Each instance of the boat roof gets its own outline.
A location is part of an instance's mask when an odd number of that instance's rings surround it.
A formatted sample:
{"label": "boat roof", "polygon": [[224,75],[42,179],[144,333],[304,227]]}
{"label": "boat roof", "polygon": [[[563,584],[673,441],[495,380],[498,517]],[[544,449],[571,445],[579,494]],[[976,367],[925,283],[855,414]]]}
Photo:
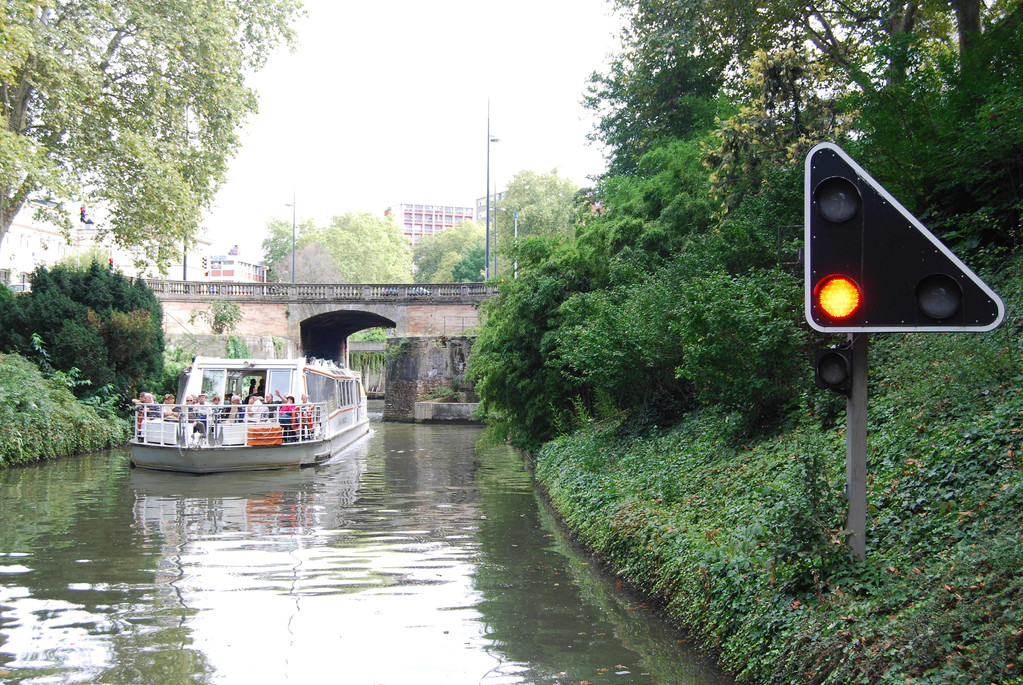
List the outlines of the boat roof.
{"label": "boat roof", "polygon": [[276,369],[295,369],[302,371],[306,369],[315,370],[341,376],[357,376],[352,370],[342,366],[331,360],[299,357],[278,359],[266,359],[246,358],[242,359],[201,356],[195,356],[190,366],[192,370],[209,368],[233,370],[251,370],[256,371]]}

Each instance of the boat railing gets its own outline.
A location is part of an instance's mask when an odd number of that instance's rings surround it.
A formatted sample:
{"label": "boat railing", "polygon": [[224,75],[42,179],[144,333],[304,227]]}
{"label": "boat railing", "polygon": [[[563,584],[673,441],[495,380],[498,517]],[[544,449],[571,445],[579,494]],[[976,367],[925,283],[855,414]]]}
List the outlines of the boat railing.
{"label": "boat railing", "polygon": [[324,419],[328,416],[326,403],[311,403],[290,405],[292,411],[281,411],[288,405],[272,404],[187,405],[151,403],[135,405],[133,442],[138,444],[172,446],[195,448],[258,445],[297,444],[322,440]]}

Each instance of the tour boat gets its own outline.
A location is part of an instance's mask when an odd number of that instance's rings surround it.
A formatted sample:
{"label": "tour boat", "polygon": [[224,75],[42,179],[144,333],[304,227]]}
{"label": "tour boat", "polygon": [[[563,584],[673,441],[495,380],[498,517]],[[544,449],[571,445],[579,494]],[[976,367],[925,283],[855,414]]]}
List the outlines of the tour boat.
{"label": "tour boat", "polygon": [[[134,432],[130,445],[134,467],[199,474],[216,472],[262,470],[314,465],[326,461],[369,431],[367,399],[359,374],[328,361],[311,359],[229,359],[197,356],[181,376],[175,403],[140,403],[135,407]],[[245,401],[254,394],[261,399],[269,394],[276,402],[250,404]],[[205,404],[186,404],[186,398],[205,394]],[[224,399],[223,404],[211,404],[216,395]],[[290,395],[297,400],[293,405],[285,399]],[[241,398],[232,403],[232,395]]]}

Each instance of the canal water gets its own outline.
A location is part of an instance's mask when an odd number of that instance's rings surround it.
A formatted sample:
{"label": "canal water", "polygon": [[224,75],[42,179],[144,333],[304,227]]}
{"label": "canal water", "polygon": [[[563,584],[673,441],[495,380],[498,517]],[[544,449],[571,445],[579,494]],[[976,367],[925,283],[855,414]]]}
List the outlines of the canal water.
{"label": "canal water", "polygon": [[711,684],[728,682],[639,601],[625,594],[570,543],[536,495],[520,455],[508,448],[477,450],[478,428],[374,423],[370,435],[325,465],[306,470],[194,476],[131,469],[126,449],[0,472],[0,683],[188,683],[499,684]]}

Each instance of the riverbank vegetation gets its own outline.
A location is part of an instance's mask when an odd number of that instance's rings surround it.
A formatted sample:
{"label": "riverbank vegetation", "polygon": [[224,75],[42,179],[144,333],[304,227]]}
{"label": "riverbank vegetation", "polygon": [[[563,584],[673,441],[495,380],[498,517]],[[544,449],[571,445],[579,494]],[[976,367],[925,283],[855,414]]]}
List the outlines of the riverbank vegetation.
{"label": "riverbank vegetation", "polygon": [[0,353],[0,424],[5,428],[0,434],[0,467],[4,467],[98,450],[122,444],[128,439],[130,431],[128,421],[118,416],[99,403],[88,404],[78,401],[69,387],[74,385],[74,379],[60,372],[44,374],[36,364],[20,355]]}
{"label": "riverbank vegetation", "polygon": [[162,306],[142,279],[131,282],[120,273],[112,272],[95,262],[82,269],[59,265],[50,270],[40,266],[31,276],[32,292],[0,299],[0,350],[15,353],[35,360],[37,351],[33,336],[38,336],[46,352],[48,363],[67,374],[74,368],[77,381],[72,389],[78,398],[89,398],[113,396],[126,402],[142,388],[152,388],[161,381],[164,347]]}
{"label": "riverbank vegetation", "polygon": [[15,296],[5,290],[0,295],[0,420],[5,430],[0,436],[0,465],[10,465],[85,452],[124,443],[130,435],[126,416],[129,399],[143,389],[156,389],[164,384],[162,307],[144,281],[129,282],[123,275],[109,271],[95,262],[81,270],[68,265],[37,269],[31,276],[32,291]]}
{"label": "riverbank vegetation", "polygon": [[[592,80],[587,102],[600,117],[594,137],[609,149],[610,170],[593,189],[579,194],[571,236],[532,236],[517,246],[519,274],[488,301],[469,367],[494,437],[506,437],[534,453],[537,478],[569,526],[621,576],[663,601],[668,613],[745,682],[848,682],[1021,683],[1023,640],[1023,463],[1018,455],[1023,427],[1023,279],[1023,222],[1023,6],[1018,4],[888,5],[885,12],[852,13],[848,5],[776,3],[767,11],[739,1],[696,9],[686,2],[644,3],[618,2],[628,21],[623,55]],[[802,270],[803,158],[813,144],[835,140],[1001,294],[1008,308],[1004,324],[992,333],[874,335],[871,350],[867,560],[855,561],[844,544],[844,399],[813,387],[812,351],[843,339],[811,331],[804,320]]]}

